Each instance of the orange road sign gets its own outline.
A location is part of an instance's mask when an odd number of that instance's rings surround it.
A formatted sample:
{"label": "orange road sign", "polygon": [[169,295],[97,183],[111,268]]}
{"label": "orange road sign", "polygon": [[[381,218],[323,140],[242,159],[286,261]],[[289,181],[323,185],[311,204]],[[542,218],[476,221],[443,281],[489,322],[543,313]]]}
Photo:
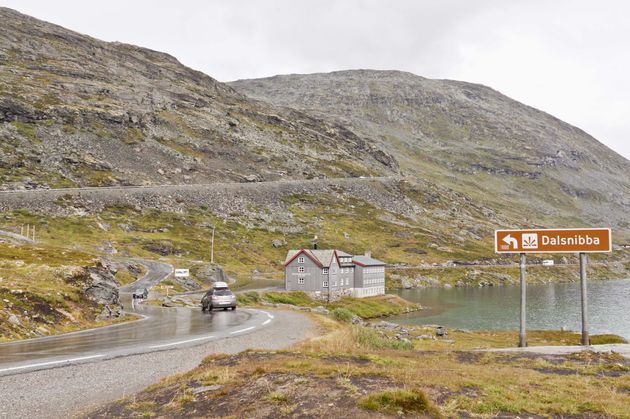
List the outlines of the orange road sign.
{"label": "orange road sign", "polygon": [[580,253],[611,252],[612,248],[611,230],[607,228],[578,228],[574,229],[553,229],[531,230],[495,230],[495,252],[500,253]]}

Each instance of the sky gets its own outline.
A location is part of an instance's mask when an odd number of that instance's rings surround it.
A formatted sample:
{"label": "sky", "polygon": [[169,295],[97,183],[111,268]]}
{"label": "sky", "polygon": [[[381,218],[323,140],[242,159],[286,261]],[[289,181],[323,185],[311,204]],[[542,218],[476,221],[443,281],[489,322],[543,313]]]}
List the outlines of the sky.
{"label": "sky", "polygon": [[215,1],[113,0],[102,1],[56,0],[0,0],[1,5],[103,40],[125,42],[169,53],[185,64],[222,81],[270,76],[278,74],[323,72],[358,68],[408,71],[425,77],[468,81],[487,85],[519,101],[547,112],[584,130],[630,160],[630,2],[619,0],[510,0],[219,0]]}

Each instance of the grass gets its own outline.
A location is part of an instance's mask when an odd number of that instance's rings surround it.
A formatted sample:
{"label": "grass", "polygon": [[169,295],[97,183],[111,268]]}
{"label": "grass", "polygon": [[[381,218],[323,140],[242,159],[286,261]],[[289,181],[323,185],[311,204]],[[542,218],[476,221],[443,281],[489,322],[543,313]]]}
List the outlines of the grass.
{"label": "grass", "polygon": [[263,303],[274,304],[285,304],[300,307],[314,307],[321,306],[340,316],[351,319],[353,314],[366,319],[382,317],[410,312],[419,309],[418,305],[407,301],[395,295],[388,295],[360,298],[345,297],[329,303],[325,301],[314,299],[304,292],[296,291],[260,292],[251,291],[237,294],[238,304],[245,305],[255,305]]}
{"label": "grass", "polygon": [[[0,313],[0,340],[11,340],[50,335],[113,323],[110,321],[97,322],[95,319],[102,308],[84,297],[83,266],[92,266],[95,262],[94,257],[86,253],[59,248],[36,246],[19,246],[0,243],[0,298],[2,309]],[[13,324],[7,320],[13,315],[17,317],[19,324]],[[113,322],[128,319],[117,319]]]}
{"label": "grass", "polygon": [[[314,316],[315,321],[321,326],[322,334],[286,351],[249,351],[234,355],[214,355],[206,358],[200,366],[186,373],[166,379],[130,399],[124,399],[105,407],[98,412],[102,415],[132,416],[135,412],[133,403],[153,402],[150,412],[157,416],[167,415],[159,400],[170,400],[188,388],[220,382],[224,387],[222,391],[208,398],[201,397],[171,406],[182,417],[216,406],[228,406],[231,414],[237,416],[251,416],[254,411],[260,416],[271,416],[281,404],[286,414],[336,417],[360,417],[368,411],[389,415],[404,415],[426,417],[489,417],[505,415],[559,417],[586,415],[625,418],[630,400],[630,367],[620,355],[583,352],[567,356],[463,351],[445,341],[430,350],[422,349],[424,341],[413,340],[411,346],[403,347],[380,343],[397,341],[370,328],[349,325],[324,316]],[[536,339],[556,339],[565,335],[542,332]],[[488,336],[469,333],[468,340],[486,341]],[[290,404],[292,400],[301,400],[299,405]],[[318,405],[327,410],[316,410]]]}
{"label": "grass", "polygon": [[27,139],[38,144],[39,140],[36,133],[36,125],[31,123],[27,123],[18,121],[14,121],[10,123],[17,129],[18,133]]}
{"label": "grass", "polygon": [[369,395],[360,400],[359,406],[366,410],[379,411],[383,411],[392,414],[417,414],[421,413],[428,414],[432,417],[439,417],[441,416],[432,405],[424,393],[418,390],[405,390],[396,389],[377,392]]}
{"label": "grass", "polygon": [[352,312],[344,308],[335,308],[331,313],[334,319],[339,321],[348,323],[351,322],[354,315]]}

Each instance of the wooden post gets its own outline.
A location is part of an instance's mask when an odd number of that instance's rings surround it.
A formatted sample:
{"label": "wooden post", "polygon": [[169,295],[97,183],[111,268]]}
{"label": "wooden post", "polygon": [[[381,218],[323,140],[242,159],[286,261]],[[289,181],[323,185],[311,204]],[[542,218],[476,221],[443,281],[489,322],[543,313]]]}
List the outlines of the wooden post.
{"label": "wooden post", "polygon": [[30,224],[27,224],[26,233],[26,237],[30,237]]}
{"label": "wooden post", "polygon": [[33,225],[32,232],[32,237],[34,243],[35,241],[35,225]]}
{"label": "wooden post", "polygon": [[519,347],[527,347],[526,334],[526,253],[520,253],[520,318],[519,341]]}
{"label": "wooden post", "polygon": [[590,345],[590,341],[588,329],[587,294],[587,274],[586,269],[587,261],[587,257],[586,253],[579,253],[580,271],[581,299],[582,330],[581,344],[586,346]]}

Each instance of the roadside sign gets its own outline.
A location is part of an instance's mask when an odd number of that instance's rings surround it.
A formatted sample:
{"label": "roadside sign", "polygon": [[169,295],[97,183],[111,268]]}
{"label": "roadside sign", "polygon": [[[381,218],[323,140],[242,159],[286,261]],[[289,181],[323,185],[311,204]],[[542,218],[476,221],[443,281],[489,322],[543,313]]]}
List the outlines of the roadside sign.
{"label": "roadside sign", "polygon": [[190,277],[189,269],[175,269],[174,273],[175,277],[180,278]]}
{"label": "roadside sign", "polygon": [[607,228],[578,228],[574,229],[551,229],[529,230],[495,230],[495,253],[579,253],[612,252],[611,230]]}

